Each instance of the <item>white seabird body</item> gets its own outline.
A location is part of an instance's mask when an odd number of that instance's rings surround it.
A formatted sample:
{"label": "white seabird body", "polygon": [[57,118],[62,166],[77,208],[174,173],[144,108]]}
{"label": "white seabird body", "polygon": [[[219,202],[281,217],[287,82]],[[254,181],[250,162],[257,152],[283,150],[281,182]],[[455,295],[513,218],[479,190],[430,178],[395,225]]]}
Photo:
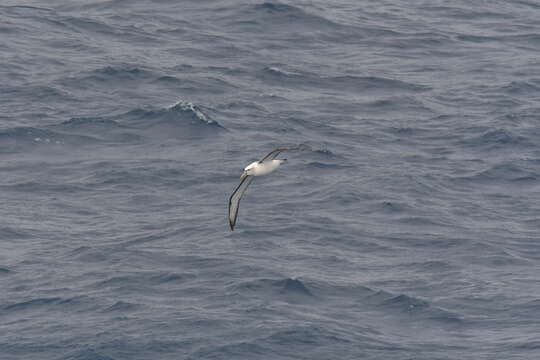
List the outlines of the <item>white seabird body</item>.
{"label": "white seabird body", "polygon": [[280,160],[268,160],[264,162],[254,162],[249,165],[244,169],[244,173],[242,174],[241,179],[242,179],[249,175],[254,176],[261,176],[266,175],[276,170],[280,165],[286,161],[284,158]]}
{"label": "white seabird body", "polygon": [[244,168],[244,172],[241,176],[241,182],[234,191],[229,200],[229,222],[231,230],[234,230],[238,214],[240,200],[255,176],[262,176],[274,172],[280,165],[286,161],[285,159],[275,159],[279,154],[281,152],[287,150],[299,150],[308,148],[309,147],[280,147],[267,154],[264,158],[257,162],[253,162]]}

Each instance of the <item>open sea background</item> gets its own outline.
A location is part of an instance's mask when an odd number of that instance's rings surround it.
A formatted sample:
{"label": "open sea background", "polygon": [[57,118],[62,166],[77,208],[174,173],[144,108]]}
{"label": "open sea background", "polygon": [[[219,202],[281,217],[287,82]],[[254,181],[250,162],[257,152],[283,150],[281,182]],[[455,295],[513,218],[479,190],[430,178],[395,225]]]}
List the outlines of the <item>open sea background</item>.
{"label": "open sea background", "polygon": [[[540,359],[540,3],[532,0],[493,1],[219,0],[196,1],[156,0],[2,0],[0,12],[0,360],[277,359]],[[312,150],[282,153],[290,162],[271,176],[255,179],[243,200],[235,232],[229,230],[226,205],[244,167],[279,145],[308,144]]]}

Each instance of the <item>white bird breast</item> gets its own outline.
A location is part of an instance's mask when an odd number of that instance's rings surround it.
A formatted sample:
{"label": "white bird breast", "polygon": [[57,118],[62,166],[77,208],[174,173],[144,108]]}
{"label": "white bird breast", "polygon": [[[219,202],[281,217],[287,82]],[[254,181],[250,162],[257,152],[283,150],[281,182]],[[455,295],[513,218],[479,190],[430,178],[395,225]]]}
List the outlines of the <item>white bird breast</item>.
{"label": "white bird breast", "polygon": [[274,171],[279,167],[282,162],[282,160],[270,160],[272,161],[268,161],[261,163],[255,162],[246,167],[246,171],[250,170],[252,170],[248,172],[250,176],[251,175],[256,176],[260,176],[268,174]]}

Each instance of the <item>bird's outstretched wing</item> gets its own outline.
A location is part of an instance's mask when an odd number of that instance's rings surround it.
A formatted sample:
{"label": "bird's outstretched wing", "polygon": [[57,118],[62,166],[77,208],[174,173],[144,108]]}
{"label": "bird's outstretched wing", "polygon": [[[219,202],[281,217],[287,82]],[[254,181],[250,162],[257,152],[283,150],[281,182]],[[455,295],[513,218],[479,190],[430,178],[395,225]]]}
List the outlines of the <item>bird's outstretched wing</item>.
{"label": "bird's outstretched wing", "polygon": [[238,214],[239,206],[240,201],[244,193],[249,185],[253,180],[253,176],[247,175],[241,182],[232,194],[229,200],[229,223],[232,232],[235,226]]}
{"label": "bird's outstretched wing", "polygon": [[295,147],[287,146],[282,146],[284,147],[279,147],[274,150],[268,154],[259,161],[259,163],[262,163],[266,161],[273,160],[278,156],[280,152],[288,150],[300,150],[305,148],[301,146],[293,146]]}

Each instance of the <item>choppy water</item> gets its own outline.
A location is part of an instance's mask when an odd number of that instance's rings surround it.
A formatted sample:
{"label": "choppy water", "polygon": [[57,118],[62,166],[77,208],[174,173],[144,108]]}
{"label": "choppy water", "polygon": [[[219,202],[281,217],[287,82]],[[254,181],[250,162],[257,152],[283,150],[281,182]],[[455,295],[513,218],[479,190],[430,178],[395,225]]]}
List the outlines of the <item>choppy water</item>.
{"label": "choppy water", "polygon": [[[241,359],[539,359],[540,355],[540,5],[535,1],[246,1],[137,1],[5,0],[0,7],[0,213],[0,360]],[[226,205],[243,167],[279,145],[308,144],[313,150],[286,154],[289,163],[272,176],[256,179],[243,200],[236,231],[229,231]]]}

